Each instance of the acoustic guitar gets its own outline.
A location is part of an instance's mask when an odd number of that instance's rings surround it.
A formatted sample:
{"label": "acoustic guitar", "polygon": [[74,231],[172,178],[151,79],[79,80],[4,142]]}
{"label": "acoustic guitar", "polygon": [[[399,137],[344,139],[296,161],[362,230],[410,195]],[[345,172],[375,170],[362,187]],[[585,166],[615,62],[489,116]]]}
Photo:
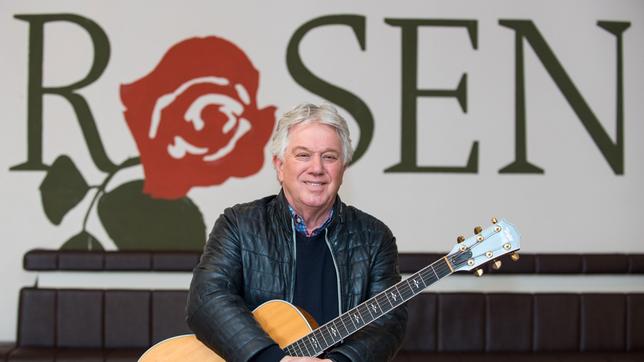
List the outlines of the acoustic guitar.
{"label": "acoustic guitar", "polygon": [[[482,276],[482,270],[478,267],[493,261],[493,268],[498,269],[501,263],[499,257],[511,253],[513,261],[519,260],[516,252],[520,247],[520,235],[513,225],[504,220],[492,219],[492,224],[484,230],[480,227],[475,228],[475,234],[466,239],[460,235],[457,243],[448,254],[412,275],[325,324],[318,327],[314,320],[305,312],[287,302],[278,300],[269,301],[256,308],[253,312],[253,316],[267,333],[288,355],[315,357],[365,326],[419,294],[426,288],[443,278],[455,272],[476,270],[475,275]],[[203,344],[193,335],[183,335],[170,338],[155,344],[140,357],[139,362],[184,361],[208,362],[225,361]]]}

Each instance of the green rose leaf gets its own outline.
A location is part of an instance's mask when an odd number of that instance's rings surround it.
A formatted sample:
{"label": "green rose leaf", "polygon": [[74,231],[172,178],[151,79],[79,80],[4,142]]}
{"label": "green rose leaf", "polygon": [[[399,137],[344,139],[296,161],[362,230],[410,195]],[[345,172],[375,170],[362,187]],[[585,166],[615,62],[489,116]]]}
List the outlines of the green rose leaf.
{"label": "green rose leaf", "polygon": [[69,250],[100,251],[104,250],[102,245],[94,236],[89,233],[85,231],[81,231],[81,232],[71,238],[64,243],[60,248],[62,250]]}
{"label": "green rose leaf", "polygon": [[68,156],[62,155],[57,158],[51,166],[40,186],[41,197],[44,210],[47,217],[53,224],[59,225],[66,214],[83,199],[89,189],[88,185],[83,177],[72,161]]}
{"label": "green rose leaf", "polygon": [[120,250],[186,250],[199,251],[203,248],[205,237],[205,226],[201,212],[191,199],[185,197],[175,200],[154,199],[143,193],[143,180],[138,180],[123,184],[112,191],[101,196],[98,203],[98,213],[105,229]]}

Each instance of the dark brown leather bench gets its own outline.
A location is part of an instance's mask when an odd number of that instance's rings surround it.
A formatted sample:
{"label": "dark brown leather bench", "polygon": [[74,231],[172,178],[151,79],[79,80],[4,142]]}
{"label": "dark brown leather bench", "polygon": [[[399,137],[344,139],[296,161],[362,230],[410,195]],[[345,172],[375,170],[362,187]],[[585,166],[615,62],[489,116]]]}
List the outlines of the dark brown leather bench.
{"label": "dark brown leather bench", "polygon": [[[409,302],[409,320],[406,340],[395,361],[625,361],[644,361],[644,293],[424,293]],[[20,293],[17,339],[15,343],[0,344],[0,361],[136,361],[142,352],[151,345],[168,337],[189,332],[183,318],[187,291],[56,289],[26,287]],[[92,271],[189,271],[196,263],[200,254],[188,252],[85,252],[34,250],[25,254],[24,269],[42,272],[54,270]],[[644,274],[644,257],[640,255],[607,254],[598,255],[546,254],[542,255],[523,255],[518,263],[505,263],[506,268],[495,272],[527,274]],[[401,254],[401,270],[406,273],[414,272],[441,256],[437,254]]]}
{"label": "dark brown leather bench", "polygon": [[17,341],[15,347],[6,355],[9,361],[136,361],[148,346],[175,335],[190,333],[184,321],[184,309],[187,291],[102,290],[80,289],[55,289],[23,288],[20,294]]}
{"label": "dark brown leather bench", "polygon": [[567,294],[463,293],[425,293],[408,303],[409,318],[406,340],[396,361],[600,361],[644,361],[644,294],[639,293],[625,294]]}
{"label": "dark brown leather bench", "polygon": [[[406,339],[396,361],[521,361],[525,360],[554,361],[564,360],[577,361],[644,361],[644,294],[525,294],[503,293],[424,293],[409,302],[409,321]],[[21,290],[17,343],[6,355],[7,361],[136,361],[148,346],[171,336],[190,333],[184,321],[185,291],[95,290],[25,288]]]}

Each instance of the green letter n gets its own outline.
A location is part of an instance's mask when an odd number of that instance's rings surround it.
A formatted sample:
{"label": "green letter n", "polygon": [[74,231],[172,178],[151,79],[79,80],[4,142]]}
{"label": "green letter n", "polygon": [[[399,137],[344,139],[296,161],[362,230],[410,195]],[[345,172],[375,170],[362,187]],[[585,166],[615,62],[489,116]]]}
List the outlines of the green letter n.
{"label": "green letter n", "polygon": [[598,21],[599,26],[616,36],[617,42],[617,63],[616,79],[617,83],[616,106],[616,141],[612,141],[593,112],[583,98],[547,43],[532,22],[528,20],[500,20],[498,24],[515,30],[515,47],[516,55],[515,82],[516,86],[515,101],[515,161],[501,169],[499,173],[528,173],[543,174],[544,170],[532,164],[527,160],[526,127],[526,110],[524,71],[523,38],[527,40],[551,77],[586,129],[615,174],[620,175],[624,174],[623,111],[623,47],[622,34],[631,25],[627,22],[616,22]]}

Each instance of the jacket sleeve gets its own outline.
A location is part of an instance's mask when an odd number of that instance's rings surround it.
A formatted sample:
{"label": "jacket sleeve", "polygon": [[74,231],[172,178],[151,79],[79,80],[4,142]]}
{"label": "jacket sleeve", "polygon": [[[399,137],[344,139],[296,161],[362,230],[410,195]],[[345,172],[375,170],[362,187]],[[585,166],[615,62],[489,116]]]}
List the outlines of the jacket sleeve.
{"label": "jacket sleeve", "polygon": [[[366,362],[381,361],[389,361],[393,359],[401,345],[405,334],[407,319],[407,306],[404,304],[369,324],[349,337],[340,345],[331,351],[344,354],[354,362],[362,361]],[[368,298],[375,296],[401,280],[398,263],[398,254],[395,239],[388,229],[385,236],[374,258],[369,275],[369,283]]]}
{"label": "jacket sleeve", "polygon": [[243,275],[240,236],[233,209],[227,209],[217,220],[210,234],[199,263],[194,270],[189,292],[186,313],[186,322],[198,339],[227,361],[248,361],[253,355],[275,343],[261,328],[252,316],[241,296],[243,292]]}

